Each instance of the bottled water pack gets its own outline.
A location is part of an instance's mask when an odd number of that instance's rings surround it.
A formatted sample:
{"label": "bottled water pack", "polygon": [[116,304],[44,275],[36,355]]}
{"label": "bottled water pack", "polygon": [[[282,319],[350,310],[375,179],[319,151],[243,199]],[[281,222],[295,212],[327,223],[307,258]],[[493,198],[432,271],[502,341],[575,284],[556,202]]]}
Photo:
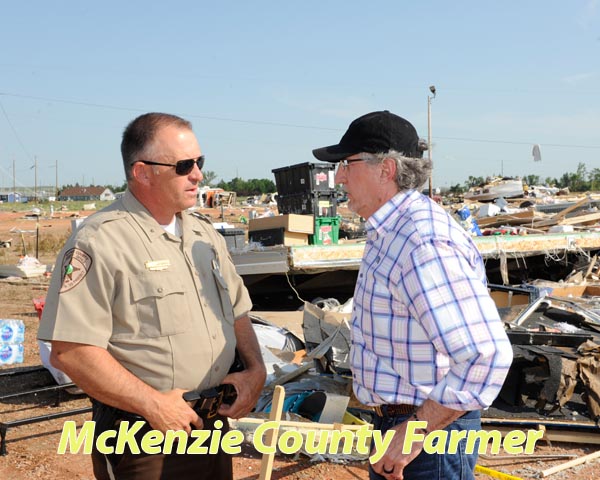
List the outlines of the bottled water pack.
{"label": "bottled water pack", "polygon": [[23,321],[14,319],[0,319],[0,365],[4,365],[16,363],[22,363],[24,360],[24,349],[23,344],[25,340],[25,326]]}

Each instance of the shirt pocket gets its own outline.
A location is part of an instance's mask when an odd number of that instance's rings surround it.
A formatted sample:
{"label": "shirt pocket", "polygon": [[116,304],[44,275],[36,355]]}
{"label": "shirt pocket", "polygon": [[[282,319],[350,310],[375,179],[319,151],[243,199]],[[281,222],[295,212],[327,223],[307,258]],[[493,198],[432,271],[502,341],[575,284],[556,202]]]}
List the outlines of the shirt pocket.
{"label": "shirt pocket", "polygon": [[190,328],[191,320],[186,295],[189,295],[178,276],[172,272],[143,272],[138,275],[130,278],[131,298],[137,314],[140,335],[146,337],[163,337],[187,332]]}

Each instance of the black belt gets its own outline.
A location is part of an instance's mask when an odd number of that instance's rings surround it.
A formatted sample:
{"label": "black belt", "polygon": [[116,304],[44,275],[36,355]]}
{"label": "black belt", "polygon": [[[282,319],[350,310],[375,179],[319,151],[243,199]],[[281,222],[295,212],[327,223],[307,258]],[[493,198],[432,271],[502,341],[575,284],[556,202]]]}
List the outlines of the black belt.
{"label": "black belt", "polygon": [[193,408],[199,416],[206,416],[206,418],[211,418],[216,415],[222,403],[233,404],[238,394],[232,384],[223,384],[216,387],[201,391],[196,390],[185,392],[183,395],[184,400],[189,401],[197,401]]}
{"label": "black belt", "polygon": [[[209,418],[215,417],[222,403],[233,404],[237,395],[235,388],[229,384],[223,384],[216,387],[200,391],[196,390],[186,392],[182,395],[185,401],[197,401],[192,408],[200,417]],[[148,421],[140,415],[113,407],[93,399],[92,401],[97,419],[96,422],[102,424],[102,428],[96,428],[100,432],[113,427],[115,422],[119,420],[136,421]]]}
{"label": "black belt", "polygon": [[406,415],[414,413],[418,408],[416,405],[406,404],[386,404],[380,405],[374,407],[376,414],[381,417],[391,417],[399,415]]}

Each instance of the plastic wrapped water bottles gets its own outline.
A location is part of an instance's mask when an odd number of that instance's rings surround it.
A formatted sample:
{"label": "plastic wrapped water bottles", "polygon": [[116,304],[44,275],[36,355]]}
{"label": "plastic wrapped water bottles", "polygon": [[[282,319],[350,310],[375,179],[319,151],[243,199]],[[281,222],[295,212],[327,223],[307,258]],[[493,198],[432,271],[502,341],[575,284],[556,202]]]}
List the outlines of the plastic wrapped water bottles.
{"label": "plastic wrapped water bottles", "polygon": [[23,321],[14,319],[0,319],[0,365],[23,363],[24,359],[24,349],[23,345],[25,338],[25,326]]}

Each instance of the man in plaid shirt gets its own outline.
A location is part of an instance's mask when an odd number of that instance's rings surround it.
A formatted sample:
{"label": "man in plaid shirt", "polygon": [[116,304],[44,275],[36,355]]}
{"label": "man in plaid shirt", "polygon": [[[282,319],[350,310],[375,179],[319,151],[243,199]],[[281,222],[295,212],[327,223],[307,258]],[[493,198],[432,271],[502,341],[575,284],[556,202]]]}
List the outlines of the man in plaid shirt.
{"label": "man in plaid shirt", "polygon": [[353,121],[339,144],[312,150],[318,160],[338,163],[335,182],[343,184],[348,196],[350,209],[367,220],[367,240],[354,294],[351,359],[354,391],[360,402],[376,407],[375,428],[384,432],[392,428],[396,433],[384,456],[370,468],[371,479],[472,479],[478,452],[465,452],[465,440],[459,442],[457,453],[427,454],[419,443],[407,454],[402,452],[409,421],[417,420],[427,422],[421,433],[426,434],[436,430],[480,430],[480,410],[489,406],[499,393],[512,361],[512,349],[494,303],[488,292],[484,263],[470,236],[438,205],[418,191],[431,174],[431,160],[422,158],[423,145],[411,123],[387,110],[367,114]]}

